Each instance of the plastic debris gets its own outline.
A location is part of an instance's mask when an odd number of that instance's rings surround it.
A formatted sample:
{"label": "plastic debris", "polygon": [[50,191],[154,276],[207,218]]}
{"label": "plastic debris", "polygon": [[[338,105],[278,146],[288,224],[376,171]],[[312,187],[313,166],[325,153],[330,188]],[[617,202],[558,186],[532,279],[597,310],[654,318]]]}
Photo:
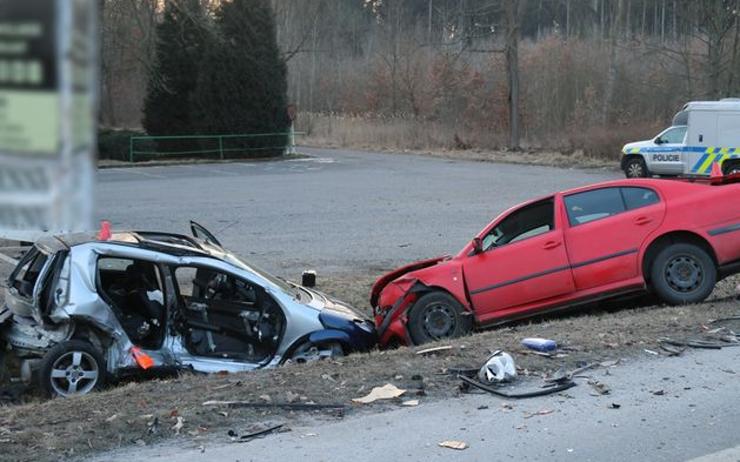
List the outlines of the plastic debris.
{"label": "plastic debris", "polygon": [[242,443],[248,442],[254,439],[263,437],[271,433],[278,431],[291,431],[285,427],[284,429],[284,424],[280,424],[246,434],[244,435],[238,435],[234,430],[229,430],[228,434],[231,438],[233,442]]}
{"label": "plastic debris", "polygon": [[599,395],[605,395],[610,393],[610,389],[608,385],[604,383],[597,380],[589,380],[588,383]]}
{"label": "plastic debris", "polygon": [[363,397],[352,399],[353,402],[361,404],[369,404],[378,400],[384,400],[397,398],[404,394],[407,390],[400,389],[392,384],[387,384],[382,387],[376,387],[367,395]]}
{"label": "plastic debris", "polygon": [[491,355],[479,371],[478,376],[479,380],[483,383],[505,382],[514,379],[517,375],[515,362],[512,357],[508,353],[498,350]]}
{"label": "plastic debris", "polygon": [[554,340],[541,338],[526,338],[521,341],[522,345],[530,349],[541,352],[549,352],[553,351],[557,349],[557,344]]}
{"label": "plastic debris", "polygon": [[452,346],[447,345],[449,346],[442,346],[423,349],[416,352],[417,355],[423,355],[436,353],[444,351],[452,350]]}
{"label": "plastic debris", "polygon": [[441,447],[446,448],[447,448],[455,450],[464,450],[468,448],[468,444],[462,441],[449,440],[447,441],[443,441],[437,444]]}
{"label": "plastic debris", "polygon": [[516,393],[509,392],[498,388],[481,383],[474,379],[459,374],[458,377],[463,383],[463,392],[467,391],[471,386],[498,396],[514,399],[519,399],[530,398],[548,395],[560,392],[576,386],[576,383],[571,381],[552,383],[548,383],[542,388]]}
{"label": "plastic debris", "polygon": [[402,406],[409,407],[414,407],[419,405],[419,400],[413,399],[411,400],[406,400],[401,403]]}

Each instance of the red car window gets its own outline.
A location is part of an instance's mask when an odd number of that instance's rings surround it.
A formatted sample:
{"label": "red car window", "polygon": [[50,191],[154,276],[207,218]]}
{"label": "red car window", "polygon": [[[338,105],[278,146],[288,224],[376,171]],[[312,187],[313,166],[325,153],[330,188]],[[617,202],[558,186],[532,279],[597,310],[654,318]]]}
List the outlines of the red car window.
{"label": "red car window", "polygon": [[626,209],[620,192],[620,188],[614,187],[612,188],[603,188],[570,195],[564,198],[565,203],[569,219],[571,226],[576,226],[615,215],[624,212]]}
{"label": "red car window", "polygon": [[513,212],[501,221],[484,237],[482,246],[484,251],[497,247],[526,239],[546,233],[554,229],[554,202],[552,198],[526,206]]}
{"label": "red car window", "polygon": [[623,187],[621,190],[622,196],[627,210],[632,210],[658,203],[660,200],[656,192],[648,188],[632,187]]}

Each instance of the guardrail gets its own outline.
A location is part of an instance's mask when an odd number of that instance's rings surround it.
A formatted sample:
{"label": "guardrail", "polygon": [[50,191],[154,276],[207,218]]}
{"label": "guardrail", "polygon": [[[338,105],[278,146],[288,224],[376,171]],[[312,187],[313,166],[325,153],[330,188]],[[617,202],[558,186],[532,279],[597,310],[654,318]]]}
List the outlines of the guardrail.
{"label": "guardrail", "polygon": [[206,135],[130,136],[129,161],[133,163],[139,157],[155,158],[166,157],[216,157],[223,160],[233,153],[249,153],[282,150],[288,153],[295,153],[295,137],[306,133],[289,131],[282,133],[248,134]]}

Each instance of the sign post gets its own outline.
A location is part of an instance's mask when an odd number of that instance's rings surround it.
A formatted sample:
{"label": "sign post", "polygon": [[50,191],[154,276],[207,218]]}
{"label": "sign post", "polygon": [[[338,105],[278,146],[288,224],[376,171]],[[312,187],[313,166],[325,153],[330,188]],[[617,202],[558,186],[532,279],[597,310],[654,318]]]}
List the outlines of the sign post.
{"label": "sign post", "polygon": [[97,2],[93,0],[0,0],[0,238],[23,241],[33,241],[47,234],[92,230],[94,168],[96,136],[98,74],[97,69]]}

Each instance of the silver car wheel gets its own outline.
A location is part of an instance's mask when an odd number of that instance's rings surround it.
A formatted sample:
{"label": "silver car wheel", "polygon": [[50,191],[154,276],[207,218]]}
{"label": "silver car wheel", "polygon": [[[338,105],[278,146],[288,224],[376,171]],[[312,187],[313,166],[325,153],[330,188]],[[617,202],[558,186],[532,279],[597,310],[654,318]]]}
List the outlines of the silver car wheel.
{"label": "silver car wheel", "polygon": [[301,345],[291,357],[291,361],[301,364],[320,360],[328,358],[335,358],[344,356],[343,350],[340,344],[333,342],[319,346],[308,344]]}
{"label": "silver car wheel", "polygon": [[67,397],[77,395],[83,395],[89,392],[95,387],[98,382],[100,372],[98,364],[94,357],[88,353],[83,351],[70,351],[60,356],[53,364],[49,380],[52,388],[57,395]]}
{"label": "silver car wheel", "polygon": [[644,167],[641,162],[634,161],[628,164],[626,172],[626,176],[629,178],[637,178],[646,177]]}

